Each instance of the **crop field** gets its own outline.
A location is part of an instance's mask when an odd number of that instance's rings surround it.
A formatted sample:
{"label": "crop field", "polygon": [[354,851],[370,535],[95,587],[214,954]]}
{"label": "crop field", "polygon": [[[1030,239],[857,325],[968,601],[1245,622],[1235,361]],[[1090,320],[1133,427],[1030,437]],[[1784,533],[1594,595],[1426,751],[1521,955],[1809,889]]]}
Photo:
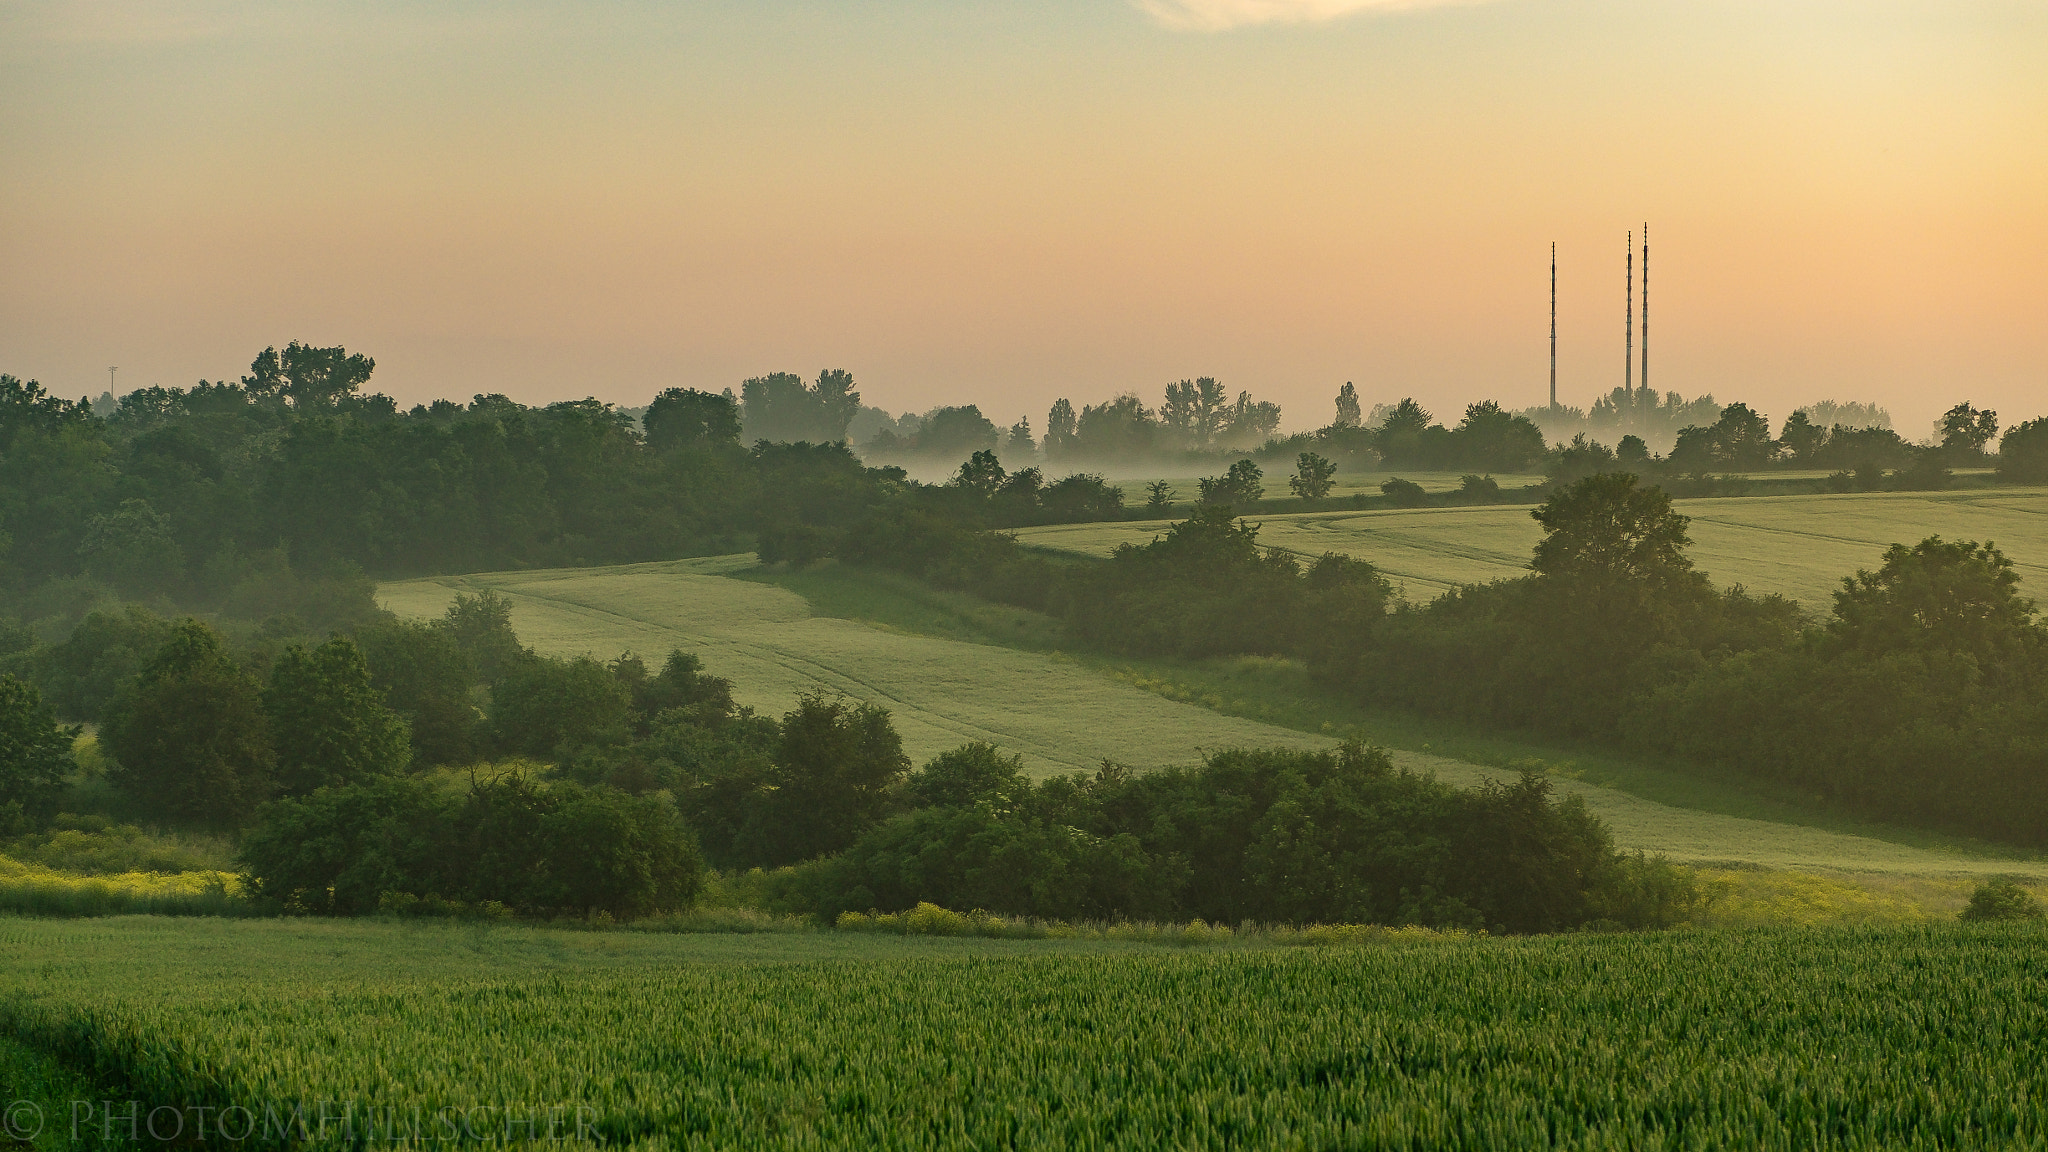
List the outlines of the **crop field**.
{"label": "crop field", "polygon": [[[1463,476],[1460,472],[1379,470],[1357,472],[1341,471],[1332,478],[1331,497],[1338,498],[1360,495],[1379,496],[1381,483],[1396,477],[1419,484],[1426,492],[1450,492],[1460,488]],[[1137,478],[1124,478],[1111,470],[1106,479],[1124,489],[1126,505],[1142,505],[1146,497],[1146,485],[1163,479],[1173,488],[1175,501],[1192,502],[1200,496],[1199,477],[1194,475],[1147,475]],[[1292,466],[1276,464],[1266,468],[1263,481],[1266,499],[1283,499],[1289,497],[1288,478],[1293,475]],[[1518,474],[1500,473],[1490,475],[1503,488],[1515,488],[1542,483],[1544,477],[1539,473]],[[1220,475],[1226,467],[1219,464],[1211,475]]]}
{"label": "crop field", "polygon": [[[1718,584],[1741,584],[1756,594],[1776,593],[1798,600],[1810,611],[1826,612],[1841,578],[1858,569],[1875,568],[1885,547],[1938,534],[1948,539],[1993,540],[2014,560],[2026,588],[2048,595],[2048,488],[2002,488],[1951,492],[1871,493],[1678,500],[1677,509],[1691,517],[1692,557]],[[1281,514],[1261,517],[1260,541],[1307,557],[1335,551],[1377,564],[1414,599],[1426,599],[1454,585],[1521,576],[1541,532],[1525,505],[1429,509]],[[1104,556],[1122,542],[1142,543],[1164,529],[1166,521],[1035,527],[1018,531],[1019,540],[1037,547]]]}
{"label": "crop field", "polygon": [[602,568],[490,574],[385,584],[379,600],[400,615],[428,617],[442,614],[456,591],[493,588],[512,600],[514,625],[523,641],[548,654],[613,657],[629,649],[655,661],[677,646],[701,655],[711,673],[733,679],[738,701],[775,715],[787,709],[807,689],[839,692],[890,708],[909,755],[920,761],[968,741],[987,740],[1023,757],[1033,774],[1095,769],[1105,757],[1139,768],[1197,760],[1201,749],[1251,744],[1325,748],[1333,741],[1174,703],[1055,656],[899,632],[812,614],[804,598],[782,589],[721,575],[753,566],[750,556]]}
{"label": "crop field", "polygon": [[[1785,930],[1415,941],[1317,948],[1155,946],[866,935],[682,936],[356,922],[119,920],[0,922],[0,1027],[19,1041],[13,1064],[56,1057],[46,1096],[64,1092],[63,1068],[164,1110],[157,1131],[210,1121],[216,1147],[254,1147],[301,1115],[304,1147],[372,1147],[466,1132],[489,1144],[534,1135],[646,1148],[1324,1147],[1821,1148],[2035,1148],[2048,1138],[2048,1072],[2035,1053],[2048,1024],[2048,939],[2039,927]],[[43,1147],[65,1147],[68,1103],[50,1098]]]}
{"label": "crop field", "polygon": [[[1105,757],[1139,768],[1194,762],[1204,749],[1234,746],[1328,747],[1336,737],[1261,721],[1173,698],[1119,666],[951,637],[949,611],[968,598],[884,582],[921,603],[881,605],[861,575],[812,572],[783,579],[817,601],[760,580],[750,555],[601,568],[485,574],[385,584],[379,598],[401,616],[436,617],[459,589],[494,588],[512,601],[514,624],[523,640],[547,654],[611,657],[628,650],[655,657],[676,646],[699,654],[713,674],[731,678],[740,701],[777,714],[810,688],[838,691],[890,707],[909,754],[920,761],[968,740],[987,740],[1024,757],[1033,775],[1094,768]],[[2048,863],[1970,855],[1826,829],[1666,804],[1566,775],[1554,780],[1560,792],[1577,794],[1612,827],[1621,846],[1668,854],[1674,860],[1950,878],[1994,872],[2048,878]],[[1465,787],[1513,773],[1420,750],[1393,750],[1395,763]],[[1006,617],[981,628],[1029,630],[1028,612],[978,605]],[[916,624],[920,634],[879,620]],[[1940,900],[1960,902],[1960,888]]]}

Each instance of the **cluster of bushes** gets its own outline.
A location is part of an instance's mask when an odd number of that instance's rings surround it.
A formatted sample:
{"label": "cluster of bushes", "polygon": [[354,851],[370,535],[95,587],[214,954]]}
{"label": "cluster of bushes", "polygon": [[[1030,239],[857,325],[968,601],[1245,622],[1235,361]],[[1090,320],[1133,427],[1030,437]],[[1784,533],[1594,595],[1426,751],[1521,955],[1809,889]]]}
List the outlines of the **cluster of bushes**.
{"label": "cluster of bushes", "polygon": [[843,851],[775,877],[776,898],[824,917],[925,903],[1066,921],[1122,919],[1404,924],[1514,932],[1552,931],[1600,921],[1634,925],[1668,924],[1688,913],[1699,898],[1687,874],[1656,861],[1615,853],[1605,828],[1575,799],[1558,800],[1540,775],[1466,791],[1395,769],[1384,753],[1352,744],[1334,753],[1226,750],[1198,766],[1134,775],[1108,764],[1099,773],[1028,782],[1019,763],[982,744],[943,755],[906,778],[896,800],[901,810]]}

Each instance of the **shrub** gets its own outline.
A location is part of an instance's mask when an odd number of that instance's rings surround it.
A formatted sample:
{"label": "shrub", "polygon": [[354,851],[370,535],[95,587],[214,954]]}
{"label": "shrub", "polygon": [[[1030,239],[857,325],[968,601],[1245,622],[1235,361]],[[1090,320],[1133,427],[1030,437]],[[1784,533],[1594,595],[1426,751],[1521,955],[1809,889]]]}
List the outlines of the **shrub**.
{"label": "shrub", "polygon": [[1981,883],[1973,893],[1967,906],[1959,915],[1959,919],[1966,922],[1975,922],[2042,919],[2044,915],[2041,905],[2032,895],[2011,880],[2000,878]]}
{"label": "shrub", "polygon": [[1419,507],[1426,502],[1427,497],[1423,488],[1415,482],[1395,477],[1381,483],[1380,488],[1383,495],[1397,507]]}

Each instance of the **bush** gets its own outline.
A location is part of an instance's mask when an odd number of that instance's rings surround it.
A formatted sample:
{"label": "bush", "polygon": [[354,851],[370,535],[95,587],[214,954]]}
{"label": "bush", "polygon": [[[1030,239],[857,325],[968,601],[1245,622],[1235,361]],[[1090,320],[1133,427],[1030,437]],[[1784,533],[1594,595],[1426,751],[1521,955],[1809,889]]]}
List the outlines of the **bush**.
{"label": "bush", "polygon": [[1398,507],[1418,507],[1427,502],[1427,495],[1420,485],[1412,481],[1395,477],[1383,482],[1380,486],[1380,491],[1391,503]]}
{"label": "bush", "polygon": [[2043,919],[2044,913],[2041,905],[2034,897],[2016,883],[2006,879],[1993,879],[1980,884],[1971,897],[1969,903],[1959,915],[1959,919],[1965,922],[1976,922]]}

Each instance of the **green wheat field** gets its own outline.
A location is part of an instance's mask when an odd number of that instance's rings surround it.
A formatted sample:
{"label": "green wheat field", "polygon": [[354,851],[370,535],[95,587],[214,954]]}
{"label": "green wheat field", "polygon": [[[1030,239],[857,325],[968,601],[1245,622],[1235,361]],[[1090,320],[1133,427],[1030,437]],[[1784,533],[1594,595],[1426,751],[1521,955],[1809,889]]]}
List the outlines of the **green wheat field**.
{"label": "green wheat field", "polygon": [[[2048,938],[2038,926],[1734,931],[1500,939],[1417,936],[1351,947],[1162,946],[859,935],[685,936],[358,922],[127,920],[0,922],[0,1019],[19,1042],[0,1049],[0,1066],[65,1127],[75,1093],[93,1088],[176,1105],[255,1138],[209,1146],[259,1147],[268,1115],[308,1148],[416,1146],[465,1130],[482,1146],[556,1135],[629,1148],[1751,1148],[2018,1148],[2048,1140],[2048,1070],[2034,1057],[2047,1023]],[[39,1147],[78,1147],[47,1131]]]}
{"label": "green wheat field", "polygon": [[[2001,488],[1969,491],[1835,494],[1678,500],[1675,507],[1691,518],[1692,556],[1698,568],[1721,584],[1740,584],[1755,594],[1779,594],[1797,600],[1810,612],[1826,613],[1843,576],[1877,566],[1883,549],[1893,543],[1914,543],[1927,536],[1995,542],[2014,560],[2026,588],[2048,589],[2048,488]],[[1525,505],[1408,510],[1290,513],[1258,517],[1261,543],[1309,557],[1332,551],[1360,558],[1379,566],[1413,600],[1425,600],[1458,583],[1478,583],[1522,575],[1541,532]],[[1042,526],[1018,530],[1018,539],[1035,547],[1104,556],[1121,543],[1144,543],[1166,527],[1167,521]]]}

